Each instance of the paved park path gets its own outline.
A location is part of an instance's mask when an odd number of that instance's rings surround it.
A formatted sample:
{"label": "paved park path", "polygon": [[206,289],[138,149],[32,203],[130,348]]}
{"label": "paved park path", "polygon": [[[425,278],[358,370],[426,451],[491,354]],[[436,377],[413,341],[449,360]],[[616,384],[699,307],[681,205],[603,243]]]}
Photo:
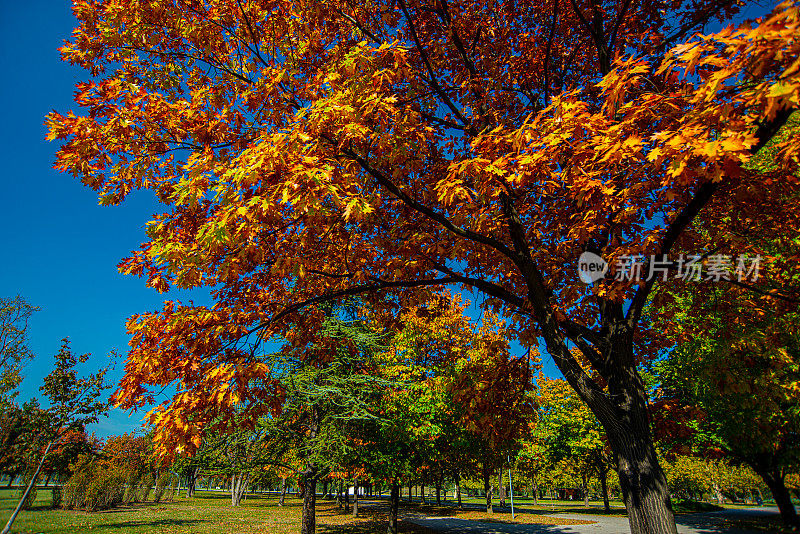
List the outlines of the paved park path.
{"label": "paved park path", "polygon": [[[597,521],[592,524],[565,525],[496,523],[447,517],[407,518],[407,520],[443,534],[536,534],[540,533],[557,534],[624,534],[629,532],[627,518],[573,513],[564,513],[548,514],[544,513],[541,515],[551,517]],[[725,526],[726,521],[778,515],[777,507],[762,507],[758,508],[728,509],[721,511],[676,515],[679,534],[762,534],[765,531],[745,530]]]}

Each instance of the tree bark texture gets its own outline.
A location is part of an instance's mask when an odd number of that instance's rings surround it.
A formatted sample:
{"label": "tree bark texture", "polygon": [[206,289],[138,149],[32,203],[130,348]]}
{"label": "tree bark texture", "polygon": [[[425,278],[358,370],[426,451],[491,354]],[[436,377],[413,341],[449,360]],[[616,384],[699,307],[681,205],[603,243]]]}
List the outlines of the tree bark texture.
{"label": "tree bark texture", "polygon": [[249,474],[243,473],[237,473],[231,476],[231,485],[230,489],[231,493],[231,505],[235,507],[239,506],[246,489],[247,483],[249,478]]}
{"label": "tree bark texture", "polygon": [[483,470],[484,486],[486,506],[486,513],[493,513],[492,498],[491,471],[489,467],[484,463]]}
{"label": "tree bark texture", "polygon": [[400,486],[398,482],[393,481],[391,486],[390,497],[390,508],[389,512],[387,534],[398,534],[398,519],[397,521],[399,507],[400,495]]}
{"label": "tree bark texture", "polygon": [[790,494],[786,487],[783,474],[780,469],[774,468],[769,470],[757,470],[757,474],[763,479],[772,494],[777,506],[778,506],[782,520],[788,526],[797,527],[800,523],[797,513],[792,502]]}
{"label": "tree bark texture", "polygon": [[301,534],[315,534],[315,511],[316,495],[317,467],[310,463],[303,474],[302,484],[303,488],[303,501],[301,525]]}
{"label": "tree bark texture", "polygon": [[278,506],[283,506],[285,501],[285,497],[287,488],[287,479],[286,477],[282,477],[280,497],[279,498]]}
{"label": "tree bark texture", "polygon": [[359,493],[358,495],[359,489],[358,479],[359,478],[355,477],[353,482],[354,492],[352,517],[358,517],[359,509]]}

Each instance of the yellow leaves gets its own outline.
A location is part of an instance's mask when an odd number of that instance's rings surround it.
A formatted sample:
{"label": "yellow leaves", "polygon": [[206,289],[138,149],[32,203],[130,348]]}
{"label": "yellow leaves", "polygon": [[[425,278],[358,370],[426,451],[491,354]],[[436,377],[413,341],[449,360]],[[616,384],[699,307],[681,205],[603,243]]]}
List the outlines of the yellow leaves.
{"label": "yellow leaves", "polygon": [[[771,85],[769,90],[767,96],[771,98],[778,98],[789,97],[787,101],[794,103],[798,103],[798,90],[800,86],[797,82],[793,83],[786,81],[780,81]],[[794,70],[797,72],[797,66]]]}

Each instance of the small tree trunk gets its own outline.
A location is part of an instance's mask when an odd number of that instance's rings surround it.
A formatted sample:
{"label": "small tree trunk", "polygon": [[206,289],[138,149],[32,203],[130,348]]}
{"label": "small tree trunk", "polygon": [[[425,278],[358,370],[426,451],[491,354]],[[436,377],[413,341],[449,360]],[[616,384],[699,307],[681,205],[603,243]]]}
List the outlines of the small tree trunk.
{"label": "small tree trunk", "polygon": [[391,485],[390,498],[390,508],[389,512],[387,534],[398,534],[398,520],[397,522],[400,497],[400,486],[397,481],[393,481]]}
{"label": "small tree trunk", "polygon": [[231,476],[231,485],[230,489],[231,493],[231,503],[233,507],[239,506],[244,495],[249,474],[241,473],[237,473]]}
{"label": "small tree trunk", "polygon": [[344,489],[344,513],[348,513],[349,509],[349,488],[346,483]]}
{"label": "small tree trunk", "polygon": [[413,487],[412,483],[409,483],[408,490],[408,496],[410,504],[412,501],[413,503]]}
{"label": "small tree trunk", "polygon": [[359,492],[358,478],[356,476],[354,479],[354,493],[352,517],[358,517],[359,508],[359,496],[358,492]]}
{"label": "small tree trunk", "polygon": [[484,480],[484,486],[486,506],[486,513],[493,513],[492,499],[492,495],[491,476],[490,469],[484,464],[483,470]]}
{"label": "small tree trunk", "polygon": [[285,497],[287,489],[287,478],[282,476],[281,491],[279,499],[278,506],[282,506],[284,505]]}
{"label": "small tree trunk", "polygon": [[774,468],[770,470],[765,470],[759,469],[757,472],[768,486],[779,509],[782,520],[787,526],[794,527],[800,525],[796,511],[791,500],[791,497],[785,485],[784,477],[779,469]]}
{"label": "small tree trunk", "polygon": [[424,480],[421,484],[420,489],[421,503],[423,504],[427,504],[426,499],[425,485]]}
{"label": "small tree trunk", "polygon": [[341,479],[339,481],[338,488],[336,496],[337,507],[340,509],[344,508],[343,507],[343,483]]}
{"label": "small tree trunk", "polygon": [[589,499],[588,488],[587,473],[583,472],[581,475],[582,489],[584,501],[584,507],[587,508],[589,507]]}
{"label": "small tree trunk", "polygon": [[602,467],[598,470],[601,485],[602,495],[603,495],[604,509],[606,512],[610,512],[610,505],[608,493],[607,480],[607,472],[606,468]]}
{"label": "small tree trunk", "polygon": [[463,507],[460,488],[460,473],[457,473],[456,476],[456,489],[455,489],[457,501],[459,509],[463,509]]}
{"label": "small tree trunk", "polygon": [[328,499],[328,488],[329,482],[327,478],[323,481],[323,488],[322,493],[323,499]]}
{"label": "small tree trunk", "polygon": [[724,504],[724,497],[719,486],[718,485],[715,481],[712,481],[712,489],[714,493],[715,499],[719,505]]}
{"label": "small tree trunk", "polygon": [[436,490],[436,501],[437,505],[441,505],[441,495],[442,481],[441,477],[437,479],[435,488]]}
{"label": "small tree trunk", "polygon": [[193,468],[189,468],[187,475],[187,480],[186,497],[191,499],[195,495],[197,479],[199,474],[200,469],[198,466]]}
{"label": "small tree trunk", "polygon": [[315,513],[317,470],[315,465],[309,464],[305,471],[302,484],[304,492],[303,495],[303,502],[301,526],[301,534],[315,534]]}
{"label": "small tree trunk", "polygon": [[48,455],[49,451],[56,440],[52,440],[47,446],[38,465],[21,498],[7,523],[0,534],[8,534],[20,511],[25,501],[36,483],[37,478]]}

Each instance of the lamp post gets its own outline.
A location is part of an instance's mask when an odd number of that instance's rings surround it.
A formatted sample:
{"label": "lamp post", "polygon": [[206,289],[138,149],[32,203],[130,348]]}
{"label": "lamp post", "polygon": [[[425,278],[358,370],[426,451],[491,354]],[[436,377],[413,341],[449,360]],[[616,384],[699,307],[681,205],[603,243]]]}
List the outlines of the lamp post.
{"label": "lamp post", "polygon": [[515,519],[514,505],[513,496],[513,491],[512,474],[510,461],[510,457],[507,457],[509,464],[508,475],[509,473],[509,491],[511,507],[512,519]]}

